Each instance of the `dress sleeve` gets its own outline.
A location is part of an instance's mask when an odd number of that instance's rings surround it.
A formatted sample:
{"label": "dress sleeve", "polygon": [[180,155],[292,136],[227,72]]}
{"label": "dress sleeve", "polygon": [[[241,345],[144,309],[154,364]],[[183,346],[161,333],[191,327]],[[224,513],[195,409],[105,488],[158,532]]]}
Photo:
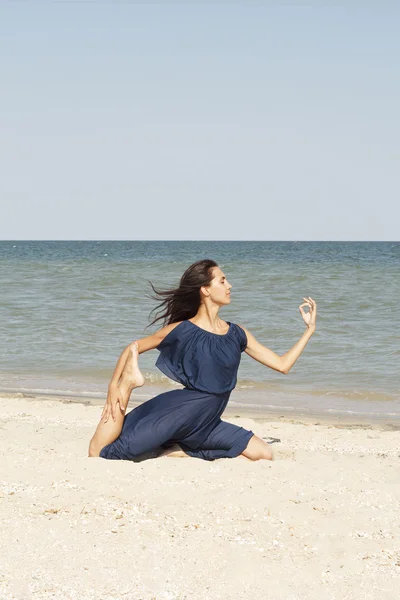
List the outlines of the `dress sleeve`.
{"label": "dress sleeve", "polygon": [[185,343],[187,340],[187,333],[182,322],[171,331],[169,333],[157,347],[160,353],[156,362],[156,367],[165,375],[169,378],[183,385],[188,385],[187,377],[186,377],[182,360],[185,350]]}
{"label": "dress sleeve", "polygon": [[168,348],[175,343],[177,339],[177,335],[176,331],[177,327],[176,327],[170,331],[164,338],[156,348],[160,352]]}
{"label": "dress sleeve", "polygon": [[248,343],[246,334],[242,327],[238,325],[236,325],[237,329],[240,346],[240,351],[243,352],[246,348]]}

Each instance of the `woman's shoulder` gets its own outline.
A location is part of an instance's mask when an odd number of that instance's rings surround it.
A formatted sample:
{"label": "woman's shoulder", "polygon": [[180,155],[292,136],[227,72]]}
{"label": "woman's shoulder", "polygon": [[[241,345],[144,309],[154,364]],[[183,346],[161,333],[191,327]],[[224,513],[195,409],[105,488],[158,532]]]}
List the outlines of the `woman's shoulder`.
{"label": "woman's shoulder", "polygon": [[242,325],[235,323],[231,323],[238,339],[239,339],[240,347],[241,351],[243,352],[246,348],[248,344],[247,337],[247,331]]}
{"label": "woman's shoulder", "polygon": [[187,321],[178,321],[167,325],[158,332],[159,342],[157,348],[160,349],[166,344],[175,340],[186,322]]}
{"label": "woman's shoulder", "polygon": [[236,323],[230,322],[231,326],[235,328],[236,330],[243,331],[243,333],[246,333],[247,331],[247,329],[242,325],[238,323]]}
{"label": "woman's shoulder", "polygon": [[165,335],[167,335],[180,325],[186,321],[178,321],[170,324],[169,324],[163,328],[163,331],[165,331]]}

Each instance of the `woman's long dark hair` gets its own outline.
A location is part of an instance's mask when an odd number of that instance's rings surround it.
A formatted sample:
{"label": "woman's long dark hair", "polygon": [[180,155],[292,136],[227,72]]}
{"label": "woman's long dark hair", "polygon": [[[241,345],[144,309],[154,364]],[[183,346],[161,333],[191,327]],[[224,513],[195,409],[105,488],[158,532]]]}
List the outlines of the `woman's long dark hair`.
{"label": "woman's long dark hair", "polygon": [[165,326],[172,323],[189,319],[196,315],[200,305],[200,287],[210,285],[213,278],[212,273],[212,268],[218,266],[215,261],[208,259],[204,259],[196,262],[187,268],[180,280],[179,287],[174,289],[162,290],[156,289],[151,282],[149,282],[155,294],[150,296],[153,300],[162,300],[161,303],[150,312],[150,316],[158,309],[156,317],[150,324],[149,327],[163,318]]}

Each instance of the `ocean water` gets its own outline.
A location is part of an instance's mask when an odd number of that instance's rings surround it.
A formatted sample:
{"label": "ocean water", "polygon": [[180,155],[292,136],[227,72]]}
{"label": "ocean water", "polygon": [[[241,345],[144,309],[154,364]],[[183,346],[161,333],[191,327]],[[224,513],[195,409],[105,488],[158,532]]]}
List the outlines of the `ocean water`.
{"label": "ocean water", "polygon": [[[262,344],[281,354],[285,352],[301,337],[305,327],[298,309],[304,296],[312,296],[318,304],[317,331],[288,375],[276,373],[243,354],[237,386],[230,405],[275,411],[343,414],[391,420],[400,419],[399,375],[400,371],[399,299],[400,295],[400,242],[276,242],[196,241],[2,241],[0,245],[0,390],[104,398],[108,382],[122,349],[133,340],[149,335],[163,324],[148,327],[149,313],[157,304],[149,298],[150,281],[157,287],[169,287],[176,284],[186,267],[200,258],[212,258],[218,262],[232,285],[231,304],[220,311],[221,318],[245,325]],[[154,367],[158,352],[154,350],[140,356],[140,366],[146,377],[146,385],[142,390],[149,395],[157,389],[169,389],[173,384]]]}

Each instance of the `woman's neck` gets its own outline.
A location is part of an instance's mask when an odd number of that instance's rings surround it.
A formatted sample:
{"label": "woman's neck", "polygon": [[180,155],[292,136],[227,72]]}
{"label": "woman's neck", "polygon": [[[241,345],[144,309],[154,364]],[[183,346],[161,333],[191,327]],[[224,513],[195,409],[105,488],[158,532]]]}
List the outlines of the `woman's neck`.
{"label": "woman's neck", "polygon": [[211,332],[224,333],[226,328],[226,324],[219,316],[219,306],[206,307],[205,304],[201,304],[195,316],[190,320],[195,324]]}

